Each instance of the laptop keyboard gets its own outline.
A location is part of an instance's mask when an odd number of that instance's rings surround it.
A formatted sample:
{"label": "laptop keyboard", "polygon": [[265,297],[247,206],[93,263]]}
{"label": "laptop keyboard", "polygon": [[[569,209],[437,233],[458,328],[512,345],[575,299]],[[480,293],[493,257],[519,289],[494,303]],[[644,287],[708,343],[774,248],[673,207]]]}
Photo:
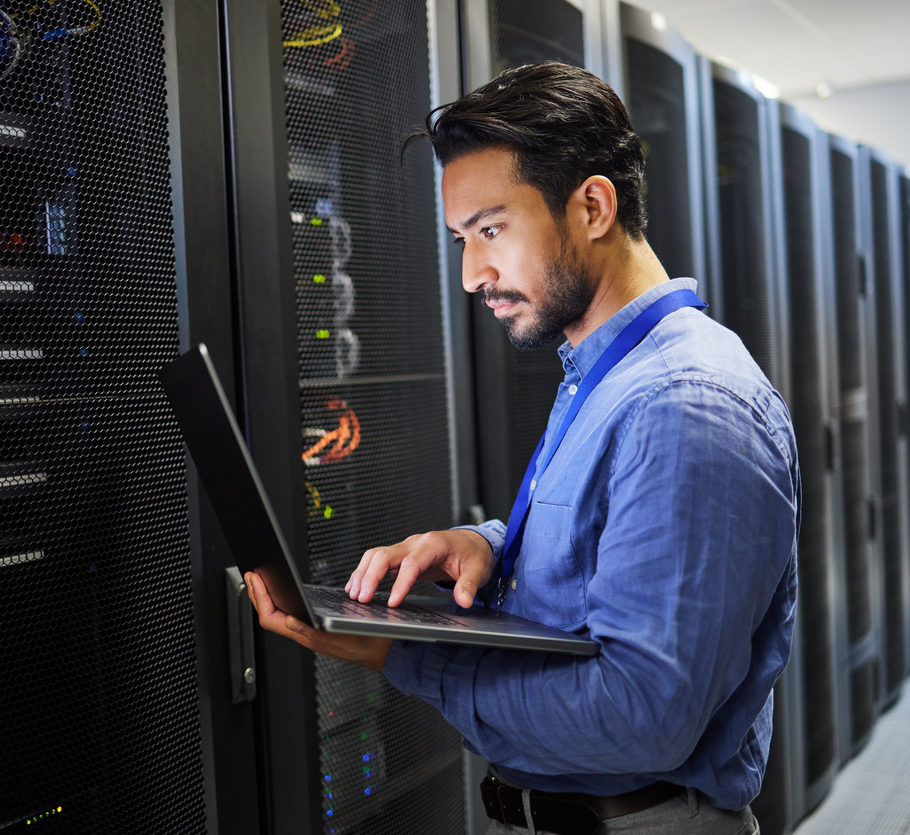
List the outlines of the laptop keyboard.
{"label": "laptop keyboard", "polygon": [[351,600],[347,593],[340,588],[306,586],[306,591],[309,598],[317,602],[335,615],[357,617],[363,616],[365,610],[369,610],[389,620],[405,623],[419,623],[428,625],[463,626],[460,623],[440,614],[404,602],[400,606],[393,608],[387,606],[388,594],[376,593],[373,600],[369,604]]}

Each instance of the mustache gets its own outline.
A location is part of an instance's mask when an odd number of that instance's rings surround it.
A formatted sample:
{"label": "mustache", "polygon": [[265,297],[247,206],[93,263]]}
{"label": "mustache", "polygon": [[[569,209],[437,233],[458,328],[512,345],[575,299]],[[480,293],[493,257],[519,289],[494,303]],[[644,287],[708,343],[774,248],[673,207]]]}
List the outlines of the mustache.
{"label": "mustache", "polygon": [[488,289],[483,289],[483,303],[488,306],[492,302],[505,302],[509,303],[520,302],[528,302],[527,296],[515,290],[506,290],[500,291]]}

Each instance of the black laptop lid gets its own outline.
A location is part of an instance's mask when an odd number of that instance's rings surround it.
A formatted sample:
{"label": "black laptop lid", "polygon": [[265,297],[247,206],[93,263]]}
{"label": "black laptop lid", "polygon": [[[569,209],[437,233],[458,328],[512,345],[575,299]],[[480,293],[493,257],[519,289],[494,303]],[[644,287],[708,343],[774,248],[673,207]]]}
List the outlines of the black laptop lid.
{"label": "black laptop lid", "polygon": [[241,573],[254,570],[263,576],[277,607],[309,623],[311,619],[297,590],[292,559],[262,484],[254,468],[247,448],[205,345],[201,343],[161,369],[159,376],[173,409],[189,450]]}

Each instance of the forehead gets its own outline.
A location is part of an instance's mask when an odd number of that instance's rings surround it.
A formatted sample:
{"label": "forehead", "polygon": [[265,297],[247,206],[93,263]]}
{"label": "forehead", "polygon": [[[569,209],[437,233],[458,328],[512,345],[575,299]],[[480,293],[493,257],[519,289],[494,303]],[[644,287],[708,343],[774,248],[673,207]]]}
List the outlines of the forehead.
{"label": "forehead", "polygon": [[447,225],[454,230],[462,227],[465,221],[478,211],[490,206],[498,206],[508,211],[534,210],[545,206],[542,196],[538,190],[520,179],[517,172],[514,154],[510,149],[502,147],[491,147],[460,156],[448,163],[443,170],[442,191]]}

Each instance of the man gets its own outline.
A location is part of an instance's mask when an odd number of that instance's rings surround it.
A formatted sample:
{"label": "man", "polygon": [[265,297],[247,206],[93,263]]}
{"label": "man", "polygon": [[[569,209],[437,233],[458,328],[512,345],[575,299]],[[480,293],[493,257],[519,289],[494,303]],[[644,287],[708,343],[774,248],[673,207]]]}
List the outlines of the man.
{"label": "man", "polygon": [[[536,348],[563,333],[568,340],[560,349],[567,375],[558,392],[542,447],[526,480],[529,510],[519,505],[508,531],[502,522],[420,535],[367,552],[346,586],[351,598],[369,602],[383,576],[397,574],[389,604],[398,605],[415,580],[455,580],[454,598],[465,607],[479,594],[489,600],[504,573],[504,610],[597,639],[602,651],[592,658],[334,636],[316,631],[275,610],[256,575],[247,577],[262,625],[312,649],[383,671],[393,685],[432,704],[464,735],[467,746],[493,763],[483,789],[493,832],[757,833],[748,805],[760,788],[771,733],[772,687],[788,660],[795,602],[799,481],[794,438],[786,408],[735,335],[693,308],[693,279],[669,279],[644,238],[641,146],[621,103],[610,88],[582,69],[548,63],[512,70],[428,118],[426,133],[444,169],[442,188],[447,223],[463,250],[463,287],[481,293],[518,348]],[[572,417],[575,396],[586,398]]]}

